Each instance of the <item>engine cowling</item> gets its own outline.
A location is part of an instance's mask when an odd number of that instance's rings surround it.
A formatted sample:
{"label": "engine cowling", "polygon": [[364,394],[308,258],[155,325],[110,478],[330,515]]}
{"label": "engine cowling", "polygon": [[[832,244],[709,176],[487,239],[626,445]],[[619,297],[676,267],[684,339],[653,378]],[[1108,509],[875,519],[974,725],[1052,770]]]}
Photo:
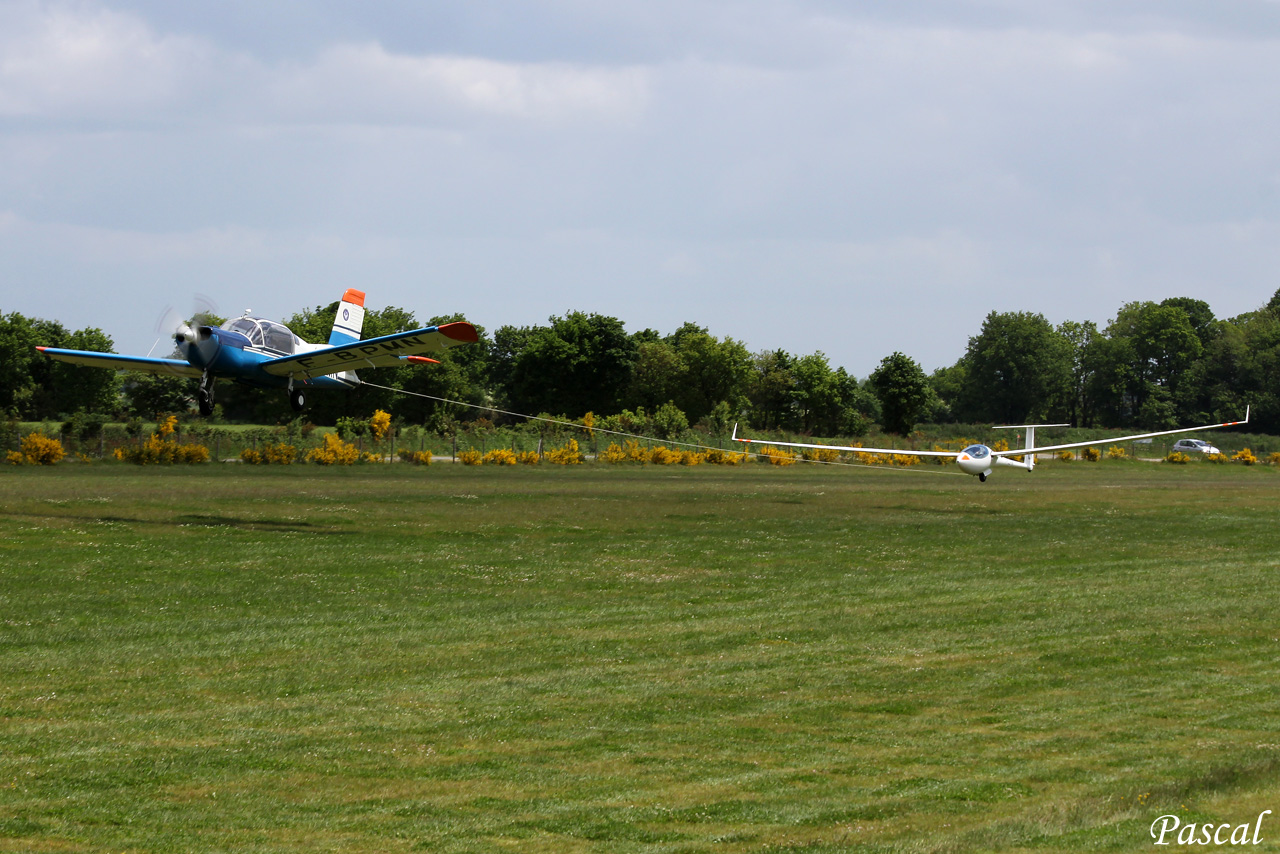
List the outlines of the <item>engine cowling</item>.
{"label": "engine cowling", "polygon": [[220,342],[217,335],[217,330],[209,326],[200,326],[193,328],[183,326],[175,335],[175,342],[183,356],[194,366],[205,369],[209,368],[216,358],[220,347]]}

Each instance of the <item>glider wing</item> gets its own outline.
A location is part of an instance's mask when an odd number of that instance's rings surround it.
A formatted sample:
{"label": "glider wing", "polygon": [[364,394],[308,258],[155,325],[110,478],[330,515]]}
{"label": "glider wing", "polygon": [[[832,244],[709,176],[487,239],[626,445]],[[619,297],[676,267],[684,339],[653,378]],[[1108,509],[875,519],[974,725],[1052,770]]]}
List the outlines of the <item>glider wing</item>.
{"label": "glider wing", "polygon": [[275,359],[262,363],[261,368],[269,374],[302,379],[366,367],[384,367],[402,364],[406,361],[422,361],[424,353],[436,353],[455,346],[476,342],[479,338],[473,326],[465,322],[456,322],[437,327],[431,327],[374,338]]}
{"label": "glider wing", "polygon": [[46,347],[35,348],[49,358],[78,365],[119,370],[129,370],[150,373],[164,373],[187,377],[202,377],[203,371],[184,360],[144,357]]}
{"label": "glider wing", "polygon": [[735,423],[732,440],[740,442],[761,444],[774,446],[821,449],[847,451],[874,454],[887,454],[928,457],[943,457],[954,459],[959,451],[931,451],[900,449],[887,449],[856,446],[847,446],[799,443],[764,440],[753,440],[736,436],[737,425]]}
{"label": "glider wing", "polygon": [[1249,420],[1249,407],[1247,407],[1245,418],[1241,420],[1194,427],[1187,427],[1170,430],[1082,442],[1044,446],[1026,449],[1014,449],[1006,451],[993,451],[992,455],[997,457],[1008,456],[1019,456],[1031,453],[1046,452],[1106,444],[1111,444],[1148,438],[1173,435],[1198,431],[1216,429],[1247,424]]}

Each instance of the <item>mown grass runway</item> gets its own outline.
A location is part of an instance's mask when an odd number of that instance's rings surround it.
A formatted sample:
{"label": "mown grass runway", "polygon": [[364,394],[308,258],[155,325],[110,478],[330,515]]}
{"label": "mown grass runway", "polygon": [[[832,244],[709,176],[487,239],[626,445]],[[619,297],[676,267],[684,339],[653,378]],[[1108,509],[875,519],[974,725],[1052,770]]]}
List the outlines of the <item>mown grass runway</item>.
{"label": "mown grass runway", "polygon": [[112,465],[4,469],[0,489],[0,851],[761,851],[1140,850],[1157,815],[1241,824],[1272,808],[1259,850],[1280,850],[1280,553],[1280,472],[1229,466],[1127,463],[1044,465],[1033,474],[1000,472],[987,484],[946,474],[804,467],[474,469],[446,466],[142,469]]}

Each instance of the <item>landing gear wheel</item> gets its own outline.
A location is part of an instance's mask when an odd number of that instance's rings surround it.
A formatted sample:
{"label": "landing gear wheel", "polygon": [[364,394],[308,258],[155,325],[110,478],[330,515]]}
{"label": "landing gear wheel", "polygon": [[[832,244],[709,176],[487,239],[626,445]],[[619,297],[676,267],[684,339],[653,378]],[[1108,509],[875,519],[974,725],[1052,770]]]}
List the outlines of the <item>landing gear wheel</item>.
{"label": "landing gear wheel", "polygon": [[985,483],[987,479],[987,474],[985,473],[979,473],[978,477],[979,477],[980,482],[981,482]]}
{"label": "landing gear wheel", "polygon": [[290,392],[290,404],[295,412],[300,412],[304,409],[306,402],[305,392],[301,389],[295,389]]}
{"label": "landing gear wheel", "polygon": [[201,415],[207,417],[213,414],[214,408],[214,399],[213,386],[211,381],[207,382],[202,382],[198,391],[197,396],[198,409]]}

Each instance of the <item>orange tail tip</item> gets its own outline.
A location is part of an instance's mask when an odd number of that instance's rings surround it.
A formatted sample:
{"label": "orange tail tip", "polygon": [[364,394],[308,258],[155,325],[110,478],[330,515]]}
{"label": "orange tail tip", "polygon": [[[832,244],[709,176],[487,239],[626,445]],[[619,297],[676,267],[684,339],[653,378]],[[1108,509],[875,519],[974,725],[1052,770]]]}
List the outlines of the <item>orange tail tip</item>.
{"label": "orange tail tip", "polygon": [[438,327],[438,331],[447,337],[456,341],[468,343],[474,343],[478,342],[478,335],[474,327],[469,322],[453,322]]}
{"label": "orange tail tip", "polygon": [[365,292],[355,289],[347,289],[343,295],[342,302],[348,302],[364,308]]}
{"label": "orange tail tip", "polygon": [[405,357],[408,362],[413,363],[418,363],[441,364],[438,360],[422,356],[410,355]]}

